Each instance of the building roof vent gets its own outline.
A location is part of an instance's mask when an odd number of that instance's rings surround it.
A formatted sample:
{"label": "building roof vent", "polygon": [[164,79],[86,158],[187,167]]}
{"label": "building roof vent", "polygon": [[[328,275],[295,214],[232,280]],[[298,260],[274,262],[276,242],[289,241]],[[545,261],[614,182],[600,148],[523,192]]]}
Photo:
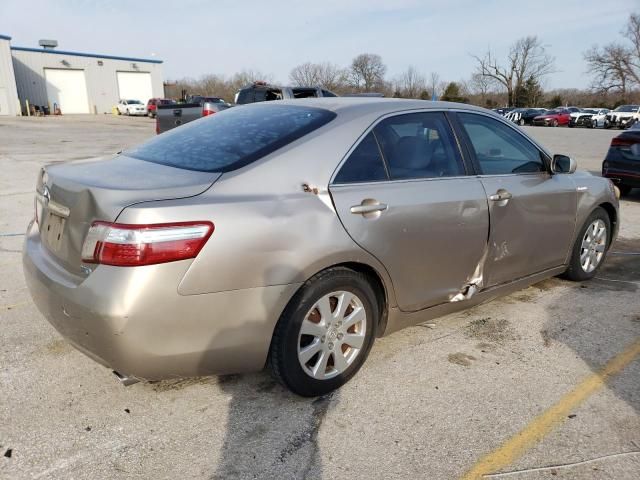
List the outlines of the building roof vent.
{"label": "building roof vent", "polygon": [[53,40],[41,39],[38,43],[44,49],[48,49],[46,50],[57,48],[58,44],[57,40]]}

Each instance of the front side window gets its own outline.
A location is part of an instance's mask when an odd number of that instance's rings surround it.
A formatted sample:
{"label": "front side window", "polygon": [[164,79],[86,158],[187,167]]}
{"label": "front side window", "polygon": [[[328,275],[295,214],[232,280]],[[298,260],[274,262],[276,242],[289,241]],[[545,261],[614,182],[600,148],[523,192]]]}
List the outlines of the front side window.
{"label": "front side window", "polygon": [[378,124],[374,129],[376,137],[381,146],[383,154],[388,166],[389,174],[392,180],[400,179],[433,178],[457,176],[465,174],[464,168],[455,139],[445,116],[443,112],[425,112],[399,115],[387,118]]}
{"label": "front side window", "polygon": [[336,113],[323,109],[298,106],[261,103],[248,107],[227,109],[215,115],[208,116],[157,136],[138,146],[124,152],[125,155],[138,159],[184,169],[211,172],[224,172],[234,170],[263,157],[321,127],[336,117]]}
{"label": "front side window", "polygon": [[464,113],[457,114],[468,136],[472,146],[482,174],[489,175],[532,173],[546,171],[542,153],[521,135],[506,125],[499,121],[483,115]]}
{"label": "front side window", "polygon": [[375,138],[373,132],[370,132],[360,143],[345,162],[336,176],[334,180],[335,183],[354,183],[379,181],[388,179],[382,157]]}

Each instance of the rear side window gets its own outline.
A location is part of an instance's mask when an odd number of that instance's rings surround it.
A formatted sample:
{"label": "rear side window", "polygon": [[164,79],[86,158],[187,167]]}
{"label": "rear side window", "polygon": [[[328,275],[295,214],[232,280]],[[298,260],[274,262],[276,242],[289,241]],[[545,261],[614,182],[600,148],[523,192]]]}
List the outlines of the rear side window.
{"label": "rear side window", "polygon": [[236,102],[238,104],[245,104],[253,102],[253,89],[248,88],[250,89],[243,89],[239,91],[238,96]]}
{"label": "rear side window", "polygon": [[296,98],[304,98],[317,97],[318,93],[316,89],[314,88],[292,88],[292,93],[295,99]]}
{"label": "rear side window", "polygon": [[459,113],[458,116],[469,138],[482,173],[488,175],[493,175],[527,173],[533,173],[546,171],[542,153],[520,134],[501,122],[483,115]]}
{"label": "rear side window", "polygon": [[323,109],[298,106],[271,104],[264,104],[231,108],[217,114],[205,117],[178,128],[173,129],[123,153],[125,155],[138,159],[184,169],[211,172],[226,172],[242,167],[277,150],[326,124],[336,117],[336,113]]}
{"label": "rear side window", "polygon": [[360,143],[351,154],[334,179],[334,183],[354,183],[387,180],[387,176],[385,166],[376,141],[373,132],[370,132]]}

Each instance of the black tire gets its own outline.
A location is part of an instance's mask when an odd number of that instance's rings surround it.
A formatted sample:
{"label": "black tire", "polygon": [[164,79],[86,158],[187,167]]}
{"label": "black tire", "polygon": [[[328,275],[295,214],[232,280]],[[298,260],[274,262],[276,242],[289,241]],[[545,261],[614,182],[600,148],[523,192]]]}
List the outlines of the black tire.
{"label": "black tire", "polygon": [[[277,324],[272,338],[268,363],[274,378],[291,391],[305,397],[321,396],[331,392],[340,387],[354,376],[364,363],[373,344],[380,313],[378,300],[368,277],[363,274],[344,267],[336,267],[324,271],[314,276],[305,283],[289,302]],[[313,307],[322,297],[336,291],[345,291],[355,294],[361,302],[366,314],[366,325],[365,338],[361,350],[344,372],[328,379],[319,380],[306,373],[298,358],[299,335],[302,323]]]}
{"label": "black tire", "polygon": [[574,125],[570,122],[569,121],[568,127],[570,128],[574,128]]}
{"label": "black tire", "polygon": [[[606,211],[602,208],[598,207],[591,213],[580,230],[573,247],[570,260],[569,265],[563,276],[568,279],[574,281],[584,281],[593,278],[597,273],[606,259],[611,239],[611,224],[610,219]],[[582,251],[582,242],[587,230],[596,219],[602,220],[606,227],[606,232],[605,249],[603,255],[595,269],[590,272],[585,271],[582,267],[580,260],[580,256]]]}
{"label": "black tire", "polygon": [[618,189],[619,188],[621,197],[622,196],[625,196],[629,195],[632,189],[632,187],[625,185],[617,185]]}
{"label": "black tire", "polygon": [[554,119],[552,123],[553,128],[554,127],[558,127],[559,123],[558,124],[558,120]]}

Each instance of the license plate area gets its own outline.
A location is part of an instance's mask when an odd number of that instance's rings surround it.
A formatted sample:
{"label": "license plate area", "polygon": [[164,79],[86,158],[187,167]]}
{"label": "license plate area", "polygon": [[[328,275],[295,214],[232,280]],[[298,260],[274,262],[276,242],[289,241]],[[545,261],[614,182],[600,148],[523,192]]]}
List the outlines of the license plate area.
{"label": "license plate area", "polygon": [[43,228],[45,236],[46,242],[50,249],[57,252],[61,247],[64,231],[64,227],[67,219],[52,212],[47,212]]}

